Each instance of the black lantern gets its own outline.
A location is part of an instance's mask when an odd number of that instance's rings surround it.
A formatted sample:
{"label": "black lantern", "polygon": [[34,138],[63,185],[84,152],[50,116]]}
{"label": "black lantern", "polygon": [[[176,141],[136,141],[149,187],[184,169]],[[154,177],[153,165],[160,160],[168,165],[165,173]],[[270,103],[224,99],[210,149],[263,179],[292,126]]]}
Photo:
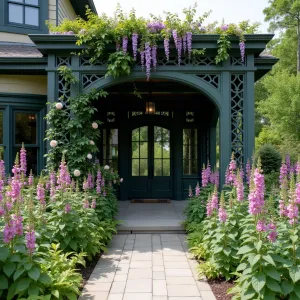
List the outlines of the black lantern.
{"label": "black lantern", "polygon": [[149,115],[151,115],[155,114],[155,102],[151,100],[149,101],[147,101],[146,104],[146,109],[145,113]]}
{"label": "black lantern", "polygon": [[[146,105],[145,114],[150,115],[156,114],[155,113],[155,102],[153,100],[152,95],[152,91],[150,88],[149,95],[149,99],[146,100]],[[150,87],[151,89],[151,84]]]}

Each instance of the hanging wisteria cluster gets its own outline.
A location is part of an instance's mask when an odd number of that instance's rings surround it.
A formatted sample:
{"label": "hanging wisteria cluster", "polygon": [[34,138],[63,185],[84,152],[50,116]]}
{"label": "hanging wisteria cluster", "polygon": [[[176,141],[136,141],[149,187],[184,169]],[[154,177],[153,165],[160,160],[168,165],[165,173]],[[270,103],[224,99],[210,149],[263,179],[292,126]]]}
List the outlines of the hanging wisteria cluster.
{"label": "hanging wisteria cluster", "polygon": [[123,13],[120,7],[117,8],[117,13],[115,17],[111,18],[105,15],[99,16],[95,16],[89,9],[87,12],[87,20],[78,20],[63,22],[60,26],[56,27],[50,26],[50,30],[51,34],[60,35],[76,35],[78,38],[77,44],[87,46],[83,53],[92,56],[92,61],[103,58],[106,52],[105,49],[107,45],[115,43],[117,52],[122,52],[124,56],[129,55],[145,69],[147,78],[149,81],[151,70],[156,70],[157,65],[158,45],[163,44],[165,56],[168,62],[170,58],[170,51],[175,56],[177,53],[177,62],[180,66],[183,57],[187,58],[191,61],[193,53],[193,36],[201,34],[219,34],[218,48],[222,48],[222,51],[218,51],[216,58],[216,62],[220,62],[228,58],[224,54],[228,52],[228,47],[224,43],[232,36],[236,36],[240,39],[239,44],[242,62],[244,62],[246,45],[245,42],[244,33],[255,33],[257,26],[249,26],[249,22],[242,22],[238,25],[232,24],[226,24],[216,25],[216,23],[203,25],[205,20],[209,14],[205,14],[196,19],[196,6],[182,10],[185,17],[182,21],[177,14],[165,13],[165,18],[151,16],[151,19],[137,17],[134,10],[130,12],[129,16]]}

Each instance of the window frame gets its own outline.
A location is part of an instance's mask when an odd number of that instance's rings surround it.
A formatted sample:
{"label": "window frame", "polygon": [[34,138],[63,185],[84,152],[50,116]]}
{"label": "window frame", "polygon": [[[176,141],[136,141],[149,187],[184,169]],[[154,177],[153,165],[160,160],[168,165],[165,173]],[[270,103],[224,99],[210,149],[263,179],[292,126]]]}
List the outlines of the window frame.
{"label": "window frame", "polygon": [[[189,122],[188,124],[185,124],[181,130],[182,138],[182,155],[181,159],[182,165],[182,176],[185,177],[199,177],[199,175],[201,171],[200,162],[201,160],[199,154],[200,156],[199,150],[200,152],[200,137],[199,139],[200,132],[199,128],[195,126],[192,125],[195,125],[192,123],[191,125],[193,126],[188,126]],[[196,152],[197,158],[196,160],[194,159],[188,158],[188,159],[184,159],[184,146],[190,144],[185,144],[183,138],[184,134],[184,130],[196,130]],[[197,173],[188,174],[185,174],[184,171],[184,162],[185,160],[188,161],[196,161]]]}
{"label": "window frame", "polygon": [[[25,34],[47,34],[49,31],[45,23],[45,21],[49,19],[49,0],[39,0],[39,6],[24,3],[16,2],[13,0],[3,0],[3,5],[4,7],[2,15],[0,12],[0,31],[7,32]],[[11,22],[9,22],[9,3],[23,6],[23,24]],[[33,7],[39,9],[39,26],[29,25],[25,24],[25,7]],[[1,5],[1,0],[0,3]]]}

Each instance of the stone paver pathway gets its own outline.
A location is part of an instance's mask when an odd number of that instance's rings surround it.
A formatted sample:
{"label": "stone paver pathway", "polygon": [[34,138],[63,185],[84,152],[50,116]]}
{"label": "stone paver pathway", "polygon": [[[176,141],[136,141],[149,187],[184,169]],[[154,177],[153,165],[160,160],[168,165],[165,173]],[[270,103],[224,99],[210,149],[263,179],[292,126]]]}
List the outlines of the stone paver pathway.
{"label": "stone paver pathway", "polygon": [[209,286],[206,282],[197,280],[195,269],[197,262],[189,258],[189,254],[186,244],[186,235],[182,234],[132,234],[128,235],[116,235],[109,246],[109,252],[101,257],[83,291],[83,296],[79,299],[100,300],[216,300]]}

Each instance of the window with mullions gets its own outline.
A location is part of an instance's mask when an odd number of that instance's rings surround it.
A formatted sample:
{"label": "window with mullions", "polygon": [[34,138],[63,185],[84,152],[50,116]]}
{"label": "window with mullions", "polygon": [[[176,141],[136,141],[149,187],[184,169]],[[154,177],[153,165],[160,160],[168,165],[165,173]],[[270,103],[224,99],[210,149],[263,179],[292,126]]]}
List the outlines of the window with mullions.
{"label": "window with mullions", "polygon": [[197,129],[183,129],[183,167],[184,175],[197,175],[198,173],[198,156]]}
{"label": "window with mullions", "polygon": [[15,130],[14,145],[14,155],[19,152],[23,142],[27,152],[27,174],[31,169],[34,174],[37,174],[38,167],[37,166],[37,162],[39,147],[37,138],[38,132],[38,128],[37,124],[38,124],[37,114],[33,113],[25,112],[15,112],[14,119]]}
{"label": "window with mullions", "polygon": [[0,111],[0,158],[2,158],[3,160],[4,156],[4,152],[3,137],[3,111]]}
{"label": "window with mullions", "polygon": [[114,171],[118,171],[118,129],[103,129],[103,165],[109,165]]}
{"label": "window with mullions", "polygon": [[7,0],[8,10],[8,22],[11,23],[20,24],[37,27],[39,26],[40,22],[39,18],[40,12],[39,0]]}

